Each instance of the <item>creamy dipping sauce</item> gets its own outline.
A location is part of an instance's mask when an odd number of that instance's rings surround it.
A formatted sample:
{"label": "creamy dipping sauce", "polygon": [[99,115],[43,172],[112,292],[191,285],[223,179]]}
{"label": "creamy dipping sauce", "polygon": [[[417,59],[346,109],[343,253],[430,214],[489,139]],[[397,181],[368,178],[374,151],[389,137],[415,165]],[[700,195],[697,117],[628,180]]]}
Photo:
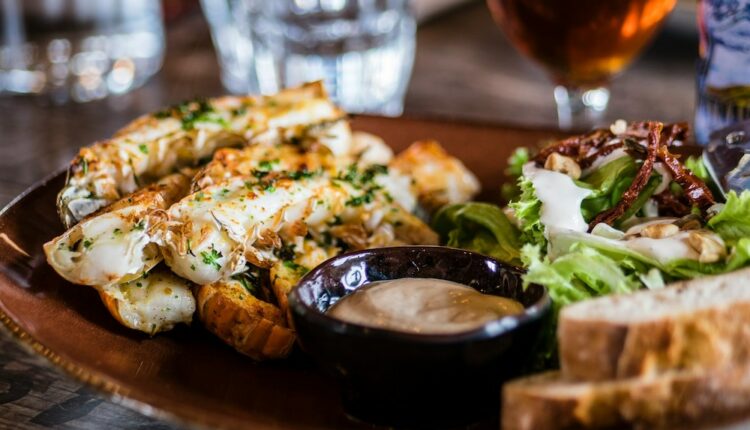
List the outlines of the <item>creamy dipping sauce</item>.
{"label": "creamy dipping sauce", "polygon": [[478,328],[493,320],[522,313],[524,309],[522,304],[512,299],[481,293],[465,285],[445,280],[429,278],[404,278],[388,281],[373,282],[360,288],[342,299],[328,310],[327,314],[344,321],[366,326],[410,333],[431,334],[453,334]]}

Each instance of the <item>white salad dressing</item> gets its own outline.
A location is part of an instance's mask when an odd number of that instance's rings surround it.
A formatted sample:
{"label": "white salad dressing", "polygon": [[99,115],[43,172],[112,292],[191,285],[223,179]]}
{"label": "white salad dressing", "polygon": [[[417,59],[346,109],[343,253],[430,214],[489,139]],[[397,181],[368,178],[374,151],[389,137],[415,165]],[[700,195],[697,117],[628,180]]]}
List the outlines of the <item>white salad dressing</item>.
{"label": "white salad dressing", "polygon": [[[660,238],[651,238],[639,236],[644,227],[656,224],[672,224],[677,218],[661,218],[648,220],[633,226],[623,232],[605,224],[596,225],[591,233],[552,230],[549,240],[548,256],[553,260],[567,253],[571,246],[580,242],[599,249],[626,249],[632,252],[634,258],[659,266],[664,266],[676,260],[699,260],[701,254],[690,244],[689,237],[693,231],[681,231],[671,236]],[[708,230],[700,230],[701,234],[707,235],[719,243],[724,243],[719,236]]]}
{"label": "white salad dressing", "polygon": [[536,196],[542,204],[540,218],[547,231],[551,229],[564,229],[585,232],[588,228],[580,209],[582,201],[592,193],[592,191],[578,186],[569,176],[561,173],[536,167],[533,162],[523,165],[523,175],[531,180],[534,187]]}

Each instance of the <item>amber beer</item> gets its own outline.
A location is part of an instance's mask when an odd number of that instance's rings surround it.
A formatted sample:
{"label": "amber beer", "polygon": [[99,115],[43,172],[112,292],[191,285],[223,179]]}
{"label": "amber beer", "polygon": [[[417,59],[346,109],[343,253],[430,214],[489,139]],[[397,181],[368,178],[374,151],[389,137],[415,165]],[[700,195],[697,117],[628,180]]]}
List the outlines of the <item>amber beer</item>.
{"label": "amber beer", "polygon": [[574,87],[590,87],[605,84],[611,76],[627,66],[651,38],[675,5],[676,0],[488,0],[488,4],[494,18],[517,47],[527,55],[544,65],[558,84]]}

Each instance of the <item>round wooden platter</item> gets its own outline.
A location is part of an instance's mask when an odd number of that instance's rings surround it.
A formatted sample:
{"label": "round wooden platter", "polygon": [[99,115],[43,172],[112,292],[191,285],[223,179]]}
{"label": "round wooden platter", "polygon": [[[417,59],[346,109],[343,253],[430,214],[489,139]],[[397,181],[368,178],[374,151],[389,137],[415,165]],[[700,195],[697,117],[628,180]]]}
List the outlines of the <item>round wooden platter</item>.
{"label": "round wooden platter", "polygon": [[[152,337],[120,326],[105,310],[93,289],[68,283],[58,276],[45,261],[42,244],[63,231],[55,209],[55,196],[62,186],[65,174],[61,172],[34,186],[16,199],[0,213],[0,320],[25,344],[60,368],[109,396],[115,401],[146,414],[198,427],[272,429],[287,428],[301,429],[350,428],[358,426],[343,414],[335,382],[319,372],[302,351],[296,350],[287,360],[258,363],[234,351],[196,324]],[[429,120],[356,116],[353,121],[353,128],[381,135],[397,152],[416,140],[437,139],[450,153],[459,158],[480,178],[483,186],[481,200],[497,201],[506,160],[514,148],[557,137],[559,132]]]}

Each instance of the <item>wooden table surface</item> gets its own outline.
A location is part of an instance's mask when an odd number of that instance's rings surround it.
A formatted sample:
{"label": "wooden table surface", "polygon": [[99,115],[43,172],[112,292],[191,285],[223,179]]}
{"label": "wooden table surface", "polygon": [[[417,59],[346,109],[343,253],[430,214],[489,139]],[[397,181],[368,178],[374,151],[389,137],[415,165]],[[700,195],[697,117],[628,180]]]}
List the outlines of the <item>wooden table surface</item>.
{"label": "wooden table surface", "polygon": [[[212,96],[223,92],[218,76],[218,68],[206,25],[199,13],[173,23],[168,31],[168,50],[163,70],[145,86],[126,95],[82,105],[51,106],[32,98],[0,98],[0,205],[4,205],[34,182],[65,166],[79,147],[105,137],[138,115],[196,96]],[[405,106],[406,114],[552,127],[556,123],[551,93],[552,87],[541,71],[514,51],[491,21],[483,3],[473,3],[423,23],[419,30],[417,58]],[[171,429],[176,426],[151,419],[105,400],[20,347],[5,332],[0,332],[0,428]],[[675,16],[654,44],[639,61],[613,84],[610,118],[677,120],[692,120],[694,101],[694,65],[697,49],[696,33]]]}

